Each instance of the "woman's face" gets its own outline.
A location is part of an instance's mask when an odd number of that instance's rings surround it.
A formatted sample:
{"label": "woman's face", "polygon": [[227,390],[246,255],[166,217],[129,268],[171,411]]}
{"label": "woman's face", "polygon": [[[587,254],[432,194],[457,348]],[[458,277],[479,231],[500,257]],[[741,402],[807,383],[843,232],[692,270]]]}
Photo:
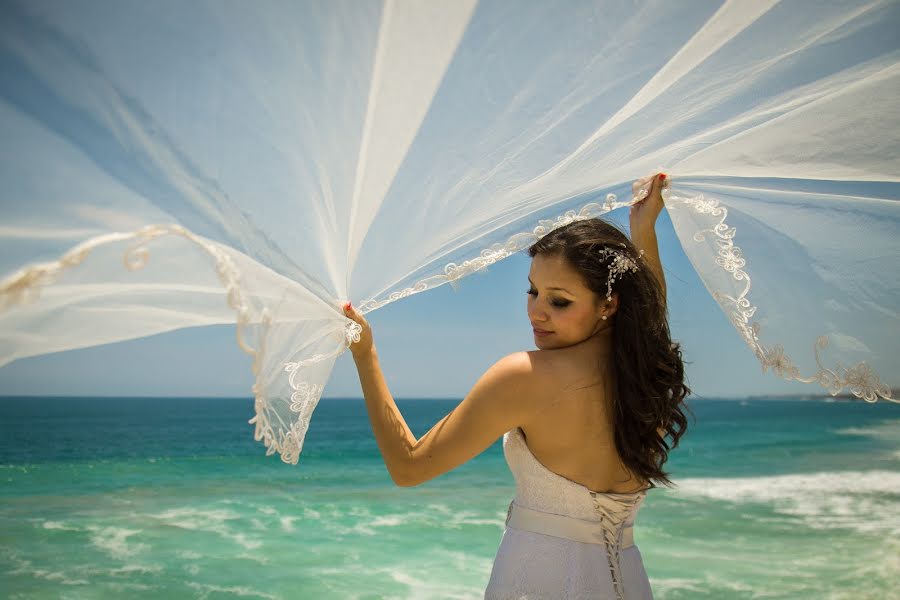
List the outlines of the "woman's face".
{"label": "woman's face", "polygon": [[587,288],[581,276],[562,255],[545,255],[539,254],[533,257],[529,277],[528,301],[527,306],[528,316],[534,330],[535,345],[540,349],[561,348],[582,342],[611,324],[611,320],[602,320],[602,315],[612,316],[617,298],[613,295],[613,302],[609,303]]}

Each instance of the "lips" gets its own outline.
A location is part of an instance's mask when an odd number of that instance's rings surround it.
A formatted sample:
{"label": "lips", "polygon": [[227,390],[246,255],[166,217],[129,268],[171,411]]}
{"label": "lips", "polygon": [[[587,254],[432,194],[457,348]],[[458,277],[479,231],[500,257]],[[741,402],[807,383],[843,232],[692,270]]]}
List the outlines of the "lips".
{"label": "lips", "polygon": [[542,336],[548,335],[554,332],[544,330],[534,327],[533,326],[533,331],[535,335]]}

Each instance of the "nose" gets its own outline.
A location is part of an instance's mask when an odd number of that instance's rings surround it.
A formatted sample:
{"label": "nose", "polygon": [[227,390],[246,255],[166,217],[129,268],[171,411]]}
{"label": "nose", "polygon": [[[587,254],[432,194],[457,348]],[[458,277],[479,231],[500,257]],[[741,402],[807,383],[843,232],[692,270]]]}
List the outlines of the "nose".
{"label": "nose", "polygon": [[543,323],[547,321],[547,316],[546,312],[540,309],[537,302],[533,301],[529,302],[527,313],[529,318],[532,323]]}

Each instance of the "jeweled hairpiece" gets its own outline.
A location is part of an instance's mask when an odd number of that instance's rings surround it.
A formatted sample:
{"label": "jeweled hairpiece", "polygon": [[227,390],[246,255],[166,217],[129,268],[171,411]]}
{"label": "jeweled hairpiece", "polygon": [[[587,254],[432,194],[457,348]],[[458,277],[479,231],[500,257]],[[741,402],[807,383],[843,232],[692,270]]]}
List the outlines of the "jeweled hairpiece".
{"label": "jeweled hairpiece", "polygon": [[[615,280],[623,274],[627,272],[637,272],[639,267],[636,261],[624,252],[609,247],[605,247],[598,252],[602,260],[613,255],[613,260],[609,267],[608,273],[607,290],[607,300],[611,302],[612,289],[612,285]],[[639,256],[643,256],[644,251],[640,250]],[[620,243],[623,248],[627,247],[624,243]]]}

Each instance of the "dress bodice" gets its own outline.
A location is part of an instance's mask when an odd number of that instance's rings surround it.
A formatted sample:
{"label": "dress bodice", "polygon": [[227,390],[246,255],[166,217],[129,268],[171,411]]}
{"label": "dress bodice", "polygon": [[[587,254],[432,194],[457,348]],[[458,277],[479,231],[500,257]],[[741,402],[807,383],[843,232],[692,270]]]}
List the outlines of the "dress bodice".
{"label": "dress bodice", "polygon": [[537,460],[527,445],[523,431],[517,427],[504,434],[503,441],[504,455],[516,482],[516,503],[537,510],[570,516],[586,520],[608,520],[612,526],[631,526],[645,496],[647,489],[628,493],[596,492],[550,470]]}
{"label": "dress bodice", "polygon": [[538,461],[527,445],[523,431],[517,427],[504,434],[503,441],[504,455],[516,482],[515,504],[537,511],[571,517],[585,521],[599,522],[606,550],[607,562],[616,598],[624,600],[625,594],[623,586],[620,559],[620,547],[625,539],[630,538],[632,529],[628,529],[629,536],[623,536],[626,529],[633,527],[636,515],[647,493],[647,489],[629,493],[597,492],[552,471]]}

